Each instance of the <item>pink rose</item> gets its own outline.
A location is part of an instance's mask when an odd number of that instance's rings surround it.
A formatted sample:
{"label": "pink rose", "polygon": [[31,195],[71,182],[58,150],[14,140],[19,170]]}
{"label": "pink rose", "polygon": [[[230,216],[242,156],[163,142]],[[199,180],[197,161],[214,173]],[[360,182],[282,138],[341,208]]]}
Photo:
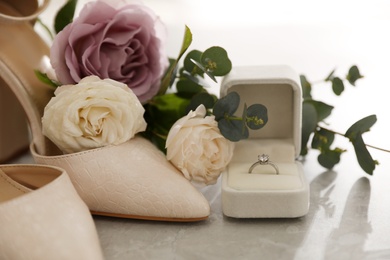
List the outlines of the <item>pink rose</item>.
{"label": "pink rose", "polygon": [[83,78],[90,75],[95,75],[101,78],[109,78],[126,84],[136,95],[142,103],[146,102],[158,92],[160,85],[160,80],[168,65],[168,58],[163,49],[162,44],[163,25],[157,16],[145,6],[140,4],[126,4],[115,8],[111,5],[101,1],[97,1],[86,4],[81,11],[79,17],[61,31],[55,38],[51,50],[51,62],[59,81],[63,84],[72,84],[77,83]]}

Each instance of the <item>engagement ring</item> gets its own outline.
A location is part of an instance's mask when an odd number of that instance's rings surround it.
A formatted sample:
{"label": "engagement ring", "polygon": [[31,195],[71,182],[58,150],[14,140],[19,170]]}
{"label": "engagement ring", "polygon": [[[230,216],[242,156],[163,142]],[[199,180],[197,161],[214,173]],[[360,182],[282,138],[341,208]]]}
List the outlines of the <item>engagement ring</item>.
{"label": "engagement ring", "polygon": [[272,166],[275,170],[277,175],[279,174],[279,170],[277,166],[269,160],[269,155],[265,154],[263,154],[258,156],[258,161],[253,164],[249,169],[249,173],[252,173],[252,170],[258,165],[268,165]]}

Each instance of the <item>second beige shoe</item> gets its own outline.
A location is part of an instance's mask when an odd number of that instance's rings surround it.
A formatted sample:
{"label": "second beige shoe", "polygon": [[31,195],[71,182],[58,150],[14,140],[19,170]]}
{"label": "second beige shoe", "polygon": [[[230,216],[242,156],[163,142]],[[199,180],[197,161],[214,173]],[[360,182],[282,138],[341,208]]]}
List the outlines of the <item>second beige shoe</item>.
{"label": "second beige shoe", "polygon": [[94,260],[103,259],[103,257],[94,223],[87,206],[80,198],[72,185],[66,172],[58,168],[38,165],[1,165],[0,171],[0,259],[37,259],[41,260],[50,259],[89,259]]}

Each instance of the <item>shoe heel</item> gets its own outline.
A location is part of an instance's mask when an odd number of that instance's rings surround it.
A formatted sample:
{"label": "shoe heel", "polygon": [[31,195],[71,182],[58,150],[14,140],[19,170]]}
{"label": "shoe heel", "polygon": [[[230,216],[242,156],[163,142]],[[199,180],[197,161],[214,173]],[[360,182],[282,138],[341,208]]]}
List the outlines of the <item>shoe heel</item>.
{"label": "shoe heel", "polygon": [[4,79],[0,78],[0,163],[6,162],[16,156],[23,152],[28,150],[29,144],[29,133],[25,114],[19,102],[3,80]]}

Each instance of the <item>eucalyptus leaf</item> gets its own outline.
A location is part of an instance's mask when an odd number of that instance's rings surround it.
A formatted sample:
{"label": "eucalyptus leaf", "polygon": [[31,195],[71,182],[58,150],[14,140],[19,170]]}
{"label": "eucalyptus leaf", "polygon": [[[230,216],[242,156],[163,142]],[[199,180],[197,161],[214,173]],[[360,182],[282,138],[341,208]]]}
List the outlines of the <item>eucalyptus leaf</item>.
{"label": "eucalyptus leaf", "polygon": [[222,135],[227,139],[233,142],[235,142],[239,141],[243,139],[247,139],[249,137],[249,133],[248,129],[245,124],[242,120],[229,120],[224,118],[218,121],[218,128],[219,128]]}
{"label": "eucalyptus leaf", "polygon": [[223,76],[227,74],[231,71],[232,67],[232,64],[225,49],[222,48],[218,46],[214,46],[204,51],[201,57],[201,62],[206,69],[207,71],[212,72],[213,75],[218,76]]}
{"label": "eucalyptus leaf", "polygon": [[317,116],[317,112],[313,104],[310,103],[305,101],[304,103],[303,101],[302,111],[303,115],[302,116],[302,140],[301,138],[302,146],[301,155],[306,155],[307,153],[307,144],[311,135],[315,130],[317,125],[318,120]]}
{"label": "eucalyptus leaf", "polygon": [[246,116],[245,120],[248,127],[253,130],[257,130],[262,128],[267,124],[268,120],[267,108],[264,105],[260,104],[253,104],[246,109]]}
{"label": "eucalyptus leaf", "polygon": [[351,140],[353,142],[356,137],[365,132],[369,131],[372,126],[376,123],[377,119],[376,115],[371,115],[359,120],[356,122],[346,131],[345,136]]}
{"label": "eucalyptus leaf", "polygon": [[334,93],[339,96],[344,90],[344,84],[342,80],[338,77],[334,77],[332,80],[332,88]]}
{"label": "eucalyptus leaf", "polygon": [[308,99],[311,98],[311,84],[304,75],[300,75],[300,79],[302,87],[303,97],[304,99]]}
{"label": "eucalyptus leaf", "polygon": [[363,76],[361,75],[359,70],[357,66],[355,65],[350,68],[346,77],[346,78],[349,82],[351,85],[355,86],[356,81],[361,78],[363,78]]}
{"label": "eucalyptus leaf", "polygon": [[317,115],[317,122],[321,122],[322,121],[330,115],[334,107],[327,104],[323,102],[314,100],[306,100],[305,103],[309,103],[313,105],[316,111]]}
{"label": "eucalyptus leaf", "polygon": [[333,69],[325,79],[325,81],[332,81],[332,80],[334,77],[335,69]]}
{"label": "eucalyptus leaf", "polygon": [[237,92],[229,92],[227,95],[219,99],[215,104],[213,109],[213,113],[215,117],[215,120],[218,121],[225,117],[225,115],[231,116],[235,115],[234,114],[237,110],[240,103],[240,97]]}
{"label": "eucalyptus leaf", "polygon": [[330,149],[330,147],[332,144],[334,140],[335,136],[334,132],[332,132],[326,129],[322,128],[321,128],[317,131],[315,131],[312,141],[311,147],[314,149],[324,150],[325,149]]}
{"label": "eucalyptus leaf", "polygon": [[324,149],[317,158],[320,165],[328,169],[332,169],[334,166],[340,162],[340,158],[342,153],[343,153],[343,150],[339,149],[332,150],[328,149]]}
{"label": "eucalyptus leaf", "polygon": [[193,81],[186,79],[182,79],[177,82],[176,86],[178,94],[192,97],[195,94],[199,93],[203,91],[203,87]]}
{"label": "eucalyptus leaf", "polygon": [[217,83],[217,81],[212,72],[213,71],[211,71],[207,69],[200,63],[193,59],[191,59],[189,60],[204,73],[210,77],[213,81]]}
{"label": "eucalyptus leaf", "polygon": [[76,7],[78,1],[76,0],[68,0],[62,8],[60,9],[56,15],[54,22],[54,27],[55,31],[57,34],[64,29],[67,25],[73,21],[73,19]]}
{"label": "eucalyptus leaf", "polygon": [[378,162],[374,161],[366,146],[364,142],[361,133],[357,134],[352,142],[352,143],[354,147],[356,156],[359,164],[364,171],[369,174],[372,175],[377,163]]}
{"label": "eucalyptus leaf", "polygon": [[186,56],[183,62],[183,65],[184,69],[192,74],[195,72],[198,72],[198,70],[196,70],[197,66],[190,60],[194,60],[200,63],[202,52],[198,50],[191,50]]}
{"label": "eucalyptus leaf", "polygon": [[206,109],[212,109],[215,103],[216,97],[212,95],[207,92],[203,92],[195,95],[192,98],[189,105],[188,105],[186,109],[186,113],[187,113],[192,110],[193,111],[195,111],[198,106],[202,104],[204,105]]}
{"label": "eucalyptus leaf", "polygon": [[202,77],[199,75],[193,75],[186,71],[182,71],[182,75],[189,80],[193,81],[196,84],[202,86],[206,88],[210,88],[210,86],[208,82]]}

